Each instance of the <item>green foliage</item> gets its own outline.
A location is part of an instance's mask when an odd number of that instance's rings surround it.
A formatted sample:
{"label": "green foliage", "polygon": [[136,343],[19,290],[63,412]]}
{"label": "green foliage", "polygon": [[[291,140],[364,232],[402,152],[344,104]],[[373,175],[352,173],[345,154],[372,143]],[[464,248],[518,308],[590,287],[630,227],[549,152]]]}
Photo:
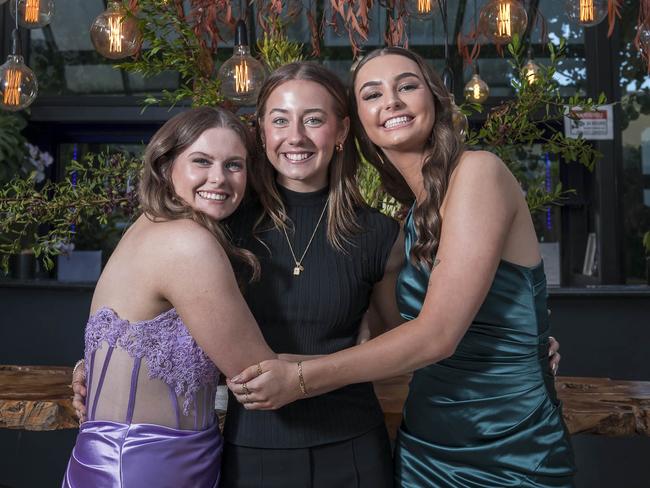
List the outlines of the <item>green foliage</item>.
{"label": "green foliage", "polygon": [[[467,145],[485,148],[497,154],[506,164],[519,181],[526,192],[528,205],[532,213],[552,204],[559,204],[572,190],[563,190],[559,185],[550,192],[546,192],[544,180],[531,175],[529,163],[534,157],[531,151],[534,146],[540,147],[543,153],[549,153],[555,159],[560,158],[567,162],[576,162],[592,170],[596,161],[603,156],[589,142],[581,138],[573,139],[565,136],[562,129],[566,106],[572,107],[572,110],[595,110],[597,106],[607,102],[603,94],[596,100],[576,95],[567,100],[560,94],[559,85],[553,78],[556,72],[558,63],[566,54],[566,45],[563,39],[558,46],[548,43],[550,62],[549,66],[541,66],[535,82],[528,82],[522,69],[525,63],[524,47],[516,36],[508,47],[511,58],[510,63],[514,70],[513,86],[516,92],[515,96],[490,111],[484,124],[478,131],[469,132]],[[569,117],[575,117],[575,112],[570,112]]]}
{"label": "green foliage", "polygon": [[26,139],[22,136],[21,132],[26,125],[25,120],[19,116],[0,111],[0,184],[9,181],[13,176],[18,173],[27,155],[26,146]]}
{"label": "green foliage", "polygon": [[643,239],[643,245],[645,249],[647,255],[650,256],[650,231],[648,231],[644,234]]}
{"label": "green foliage", "polygon": [[[141,160],[122,154],[89,155],[84,162],[73,161],[69,167],[69,176],[76,172],[75,185],[70,177],[56,183],[48,181],[40,188],[36,187],[33,174],[24,179],[17,177],[0,189],[0,233],[3,237],[0,241],[1,266],[7,270],[9,256],[20,252],[24,248],[25,239],[29,240],[36,256],[41,258],[48,269],[53,265],[52,257],[61,253],[64,248],[74,240],[74,229],[87,222],[92,224],[107,225],[111,219],[119,217],[127,219],[137,212],[137,183],[141,168]],[[43,233],[36,232],[39,224],[46,222],[49,228]]]}
{"label": "green foliage", "polygon": [[144,99],[145,106],[163,104],[174,105],[187,99],[194,106],[216,106],[223,103],[224,99],[219,92],[219,82],[214,75],[214,67],[212,55],[208,49],[201,46],[199,39],[189,23],[178,15],[174,3],[163,0],[139,0],[137,18],[142,35],[143,45],[139,58],[115,65],[116,67],[129,72],[139,73],[146,78],[170,71],[179,73],[181,80],[180,87],[174,91],[164,90],[161,97],[150,95]]}
{"label": "green foliage", "polygon": [[361,194],[364,199],[369,206],[377,209],[386,215],[395,216],[401,206],[397,201],[382,190],[380,176],[376,169],[364,159],[362,158],[361,166],[357,176],[357,180]]}
{"label": "green foliage", "polygon": [[262,39],[258,39],[257,46],[259,56],[266,66],[271,72],[283,65],[289,63],[303,60],[303,45],[289,40],[284,29],[280,27],[271,31],[270,33],[264,32]]}

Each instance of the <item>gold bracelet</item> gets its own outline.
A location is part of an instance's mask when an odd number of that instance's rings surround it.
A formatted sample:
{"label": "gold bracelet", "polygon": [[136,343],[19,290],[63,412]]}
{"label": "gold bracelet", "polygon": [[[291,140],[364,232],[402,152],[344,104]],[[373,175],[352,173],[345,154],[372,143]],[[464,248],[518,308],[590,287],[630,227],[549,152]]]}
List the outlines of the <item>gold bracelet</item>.
{"label": "gold bracelet", "polygon": [[73,368],[72,376],[74,380],[74,377],[76,373],[78,368],[83,364],[85,365],[85,360],[83,359],[79,359],[81,360],[77,361]]}
{"label": "gold bracelet", "polygon": [[302,366],[302,361],[298,361],[297,363],[298,371],[298,376],[300,389],[303,394],[303,395],[307,396],[307,391],[303,375]]}

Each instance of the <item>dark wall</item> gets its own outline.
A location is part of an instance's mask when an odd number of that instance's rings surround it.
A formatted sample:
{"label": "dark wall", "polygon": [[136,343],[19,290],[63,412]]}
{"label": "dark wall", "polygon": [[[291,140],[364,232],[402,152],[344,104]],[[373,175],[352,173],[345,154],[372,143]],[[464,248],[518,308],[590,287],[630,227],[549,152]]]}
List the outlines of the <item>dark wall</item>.
{"label": "dark wall", "polygon": [[[562,361],[559,374],[570,376],[598,376],[619,379],[650,380],[650,362],[647,358],[650,347],[650,289],[636,292],[611,290],[599,291],[552,290],[549,300],[553,333],[561,342]],[[83,331],[90,304],[92,288],[85,286],[69,286],[53,283],[27,283],[23,285],[0,281],[0,364],[71,365],[83,354]],[[77,431],[34,432],[0,429],[0,487],[23,488],[59,486]],[[650,437],[618,438],[581,435],[572,437],[579,471],[576,483],[579,488],[647,488],[650,484]]]}
{"label": "dark wall", "polygon": [[[87,286],[68,286],[57,284],[36,286],[32,283],[21,285],[0,282],[0,364],[47,365],[72,365],[83,356],[83,333],[92,295],[92,288]],[[62,477],[77,434],[77,430],[65,430],[46,432],[0,429],[0,487],[23,488],[46,488],[60,486]]]}
{"label": "dark wall", "polygon": [[[615,290],[603,291],[554,290],[549,298],[552,333],[560,340],[562,357],[559,374],[567,376],[589,376],[650,381],[650,289],[644,292],[634,291],[619,292]],[[589,435],[577,435],[572,437],[578,471],[575,484],[581,488],[649,488],[650,482],[650,437],[615,438]]]}

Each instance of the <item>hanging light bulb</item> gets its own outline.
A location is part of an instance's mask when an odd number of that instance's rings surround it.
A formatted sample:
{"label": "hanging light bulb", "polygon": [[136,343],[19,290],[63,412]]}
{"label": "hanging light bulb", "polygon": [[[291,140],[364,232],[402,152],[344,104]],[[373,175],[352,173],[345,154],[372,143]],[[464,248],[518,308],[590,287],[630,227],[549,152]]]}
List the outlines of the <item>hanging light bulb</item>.
{"label": "hanging light bulb", "polygon": [[38,87],[36,76],[30,68],[25,65],[23,57],[18,52],[18,32],[16,28],[12,33],[12,52],[8,57],[6,62],[0,66],[0,108],[11,111],[18,111],[27,108],[35,99],[37,95]]}
{"label": "hanging light bulb", "polygon": [[473,75],[469,81],[465,86],[464,93],[466,101],[481,104],[487,101],[490,92],[489,87],[485,81],[480,76],[477,63],[474,63],[474,70]]}
{"label": "hanging light bulb", "polygon": [[531,58],[524,66],[523,69],[524,78],[528,84],[533,84],[539,81],[541,69],[539,65],[535,63]]}
{"label": "hanging light bulb", "polygon": [[527,63],[523,66],[522,70],[523,80],[529,84],[533,84],[539,81],[541,73],[541,68],[538,64],[534,62],[532,52],[532,50],[529,46],[528,53],[528,59]]}
{"label": "hanging light bulb", "polygon": [[19,24],[23,27],[30,29],[42,28],[50,23],[54,14],[54,0],[18,0],[18,2],[10,2],[10,9],[11,15],[17,19]]}
{"label": "hanging light bulb", "polygon": [[93,45],[98,52],[103,56],[110,59],[120,59],[135,55],[139,50],[141,43],[141,38],[140,33],[136,19],[128,15],[127,11],[119,1],[112,0],[108,3],[107,10],[95,18],[90,30],[90,35]]}
{"label": "hanging light bulb", "polygon": [[573,24],[585,27],[588,27],[596,25],[605,19],[608,12],[608,0],[567,0],[566,6],[568,18]]}
{"label": "hanging light bulb", "polygon": [[406,5],[406,9],[410,17],[414,18],[417,20],[424,20],[428,19],[432,17],[438,0],[407,0]]}
{"label": "hanging light bulb", "polygon": [[514,35],[522,36],[526,28],[528,20],[526,11],[518,0],[491,0],[481,9],[479,23],[480,31],[496,44],[505,44],[509,43]]}
{"label": "hanging light bulb", "polygon": [[235,38],[235,45],[232,57],[222,64],[218,72],[218,78],[221,82],[221,92],[229,100],[242,105],[254,105],[266,74],[264,66],[257,60],[251,56],[247,38],[246,26],[243,20],[239,20],[236,25]]}

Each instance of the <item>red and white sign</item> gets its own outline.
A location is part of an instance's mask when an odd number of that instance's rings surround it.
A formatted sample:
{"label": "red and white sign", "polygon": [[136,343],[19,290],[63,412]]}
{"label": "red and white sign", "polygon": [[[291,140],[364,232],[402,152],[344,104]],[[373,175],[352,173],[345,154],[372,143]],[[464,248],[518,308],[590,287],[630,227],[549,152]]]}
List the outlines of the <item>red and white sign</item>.
{"label": "red and white sign", "polygon": [[[613,140],[613,108],[611,104],[599,106],[596,111],[585,112],[576,107],[572,111],[573,115],[570,117],[565,115],[564,122],[565,136],[571,138],[576,138],[581,137],[588,140]],[[568,106],[566,111],[567,115],[569,111]]]}

